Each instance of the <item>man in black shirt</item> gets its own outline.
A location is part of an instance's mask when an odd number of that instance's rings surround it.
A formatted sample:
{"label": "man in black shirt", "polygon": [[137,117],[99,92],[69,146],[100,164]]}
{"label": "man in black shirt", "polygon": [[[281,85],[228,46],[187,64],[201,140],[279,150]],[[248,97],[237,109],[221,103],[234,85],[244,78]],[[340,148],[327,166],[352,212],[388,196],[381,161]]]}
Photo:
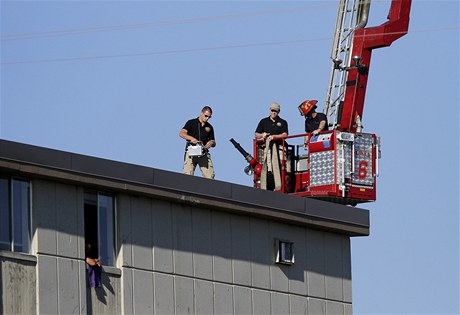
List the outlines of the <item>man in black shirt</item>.
{"label": "man in black shirt", "polygon": [[264,139],[271,140],[277,137],[282,137],[288,135],[288,123],[283,119],[279,117],[280,108],[279,104],[274,102],[270,106],[270,113],[269,117],[261,119],[256,129],[255,134],[255,139]]}
{"label": "man in black shirt", "polygon": [[[317,102],[316,100],[308,100],[301,103],[298,107],[301,115],[305,116],[305,132],[310,133],[312,135],[316,135],[322,131],[328,130],[327,116],[323,113],[319,113],[315,111]],[[304,142],[304,149],[307,145],[309,140],[309,135],[306,135]]]}
{"label": "man in black shirt", "polygon": [[280,145],[282,142],[279,138],[288,136],[288,123],[283,119],[279,117],[280,105],[274,102],[270,106],[270,114],[268,117],[261,119],[256,129],[255,134],[256,139],[265,139],[264,148],[262,170],[260,180],[260,186],[262,189],[273,190],[281,190],[282,179],[281,178],[281,163],[282,149]]}
{"label": "man in black shirt", "polygon": [[[184,160],[184,174],[193,175],[197,165],[200,167],[203,177],[213,179],[215,175],[209,149],[216,146],[213,126],[208,121],[212,115],[212,110],[210,106],[205,106],[198,117],[187,121],[184,126],[180,131],[179,136],[187,141],[186,146]],[[198,144],[203,146],[202,156],[190,156],[188,150],[188,146]]]}

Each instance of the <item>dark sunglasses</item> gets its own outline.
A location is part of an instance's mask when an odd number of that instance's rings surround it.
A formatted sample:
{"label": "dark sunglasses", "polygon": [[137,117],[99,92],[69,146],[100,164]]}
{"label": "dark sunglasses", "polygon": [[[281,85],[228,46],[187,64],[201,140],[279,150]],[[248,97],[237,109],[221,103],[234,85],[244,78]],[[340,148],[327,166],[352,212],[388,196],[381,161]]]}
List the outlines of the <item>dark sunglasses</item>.
{"label": "dark sunglasses", "polygon": [[207,118],[211,118],[211,115],[203,115]]}
{"label": "dark sunglasses", "polygon": [[278,113],[278,111],[277,110],[273,110],[272,108],[271,112],[275,112]]}

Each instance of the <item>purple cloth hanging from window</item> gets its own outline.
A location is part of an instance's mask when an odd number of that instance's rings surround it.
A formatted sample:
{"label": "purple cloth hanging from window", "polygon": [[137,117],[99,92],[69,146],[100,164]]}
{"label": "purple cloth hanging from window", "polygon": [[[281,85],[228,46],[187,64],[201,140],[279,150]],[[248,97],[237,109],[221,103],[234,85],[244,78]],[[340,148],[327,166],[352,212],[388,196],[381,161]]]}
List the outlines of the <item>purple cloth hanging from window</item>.
{"label": "purple cloth hanging from window", "polygon": [[93,266],[86,264],[86,265],[88,272],[90,287],[93,288],[98,288],[102,286],[102,281],[101,276],[102,272],[101,271],[101,267],[97,265]]}

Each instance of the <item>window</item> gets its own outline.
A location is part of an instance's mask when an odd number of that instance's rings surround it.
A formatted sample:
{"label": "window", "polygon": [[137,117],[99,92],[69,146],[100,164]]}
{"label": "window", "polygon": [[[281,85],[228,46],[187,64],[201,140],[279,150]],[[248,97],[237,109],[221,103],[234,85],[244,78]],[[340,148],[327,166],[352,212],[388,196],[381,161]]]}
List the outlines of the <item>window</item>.
{"label": "window", "polygon": [[293,242],[282,240],[275,239],[275,251],[276,255],[275,260],[276,263],[290,265],[294,264]]}
{"label": "window", "polygon": [[0,177],[0,249],[18,252],[29,253],[30,249],[31,230],[30,225],[30,214],[31,210],[30,193],[30,182],[26,180],[12,178]]}
{"label": "window", "polygon": [[114,266],[115,250],[115,237],[114,228],[115,224],[114,197],[106,194],[95,192],[86,192],[85,195],[84,211],[85,223],[85,241],[86,257],[99,258],[103,265]]}

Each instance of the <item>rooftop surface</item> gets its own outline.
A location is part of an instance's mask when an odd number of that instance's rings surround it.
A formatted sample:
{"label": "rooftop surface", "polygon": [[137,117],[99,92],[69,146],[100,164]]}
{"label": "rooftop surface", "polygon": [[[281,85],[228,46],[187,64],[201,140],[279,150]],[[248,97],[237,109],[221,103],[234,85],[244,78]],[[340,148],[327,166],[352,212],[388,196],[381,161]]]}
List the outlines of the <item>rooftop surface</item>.
{"label": "rooftop surface", "polygon": [[245,215],[256,216],[279,220],[292,224],[327,230],[352,236],[369,236],[369,210],[307,198],[294,196],[216,180],[212,180],[148,167],[52,149],[0,139],[0,175],[24,176],[31,178],[42,178],[81,185],[87,187],[97,187],[116,192],[121,192],[138,195],[143,195],[201,207],[205,207]]}

